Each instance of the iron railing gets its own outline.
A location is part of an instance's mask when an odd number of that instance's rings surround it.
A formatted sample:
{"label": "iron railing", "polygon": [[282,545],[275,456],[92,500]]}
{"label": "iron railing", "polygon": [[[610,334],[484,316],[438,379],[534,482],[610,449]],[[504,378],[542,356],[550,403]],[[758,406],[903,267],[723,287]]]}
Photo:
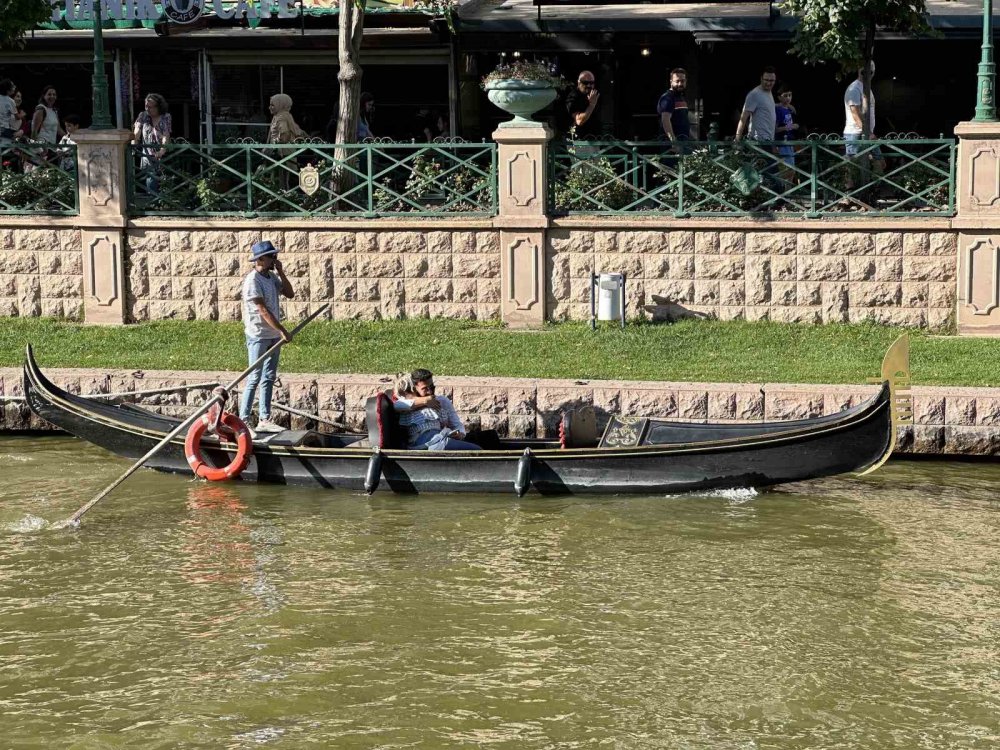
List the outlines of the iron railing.
{"label": "iron railing", "polygon": [[775,142],[686,142],[673,150],[667,142],[579,141],[554,144],[550,151],[549,210],[555,214],[668,214],[676,217],[774,215],[818,217],[858,214],[869,216],[952,216],[954,211],[956,145],[953,139],[906,138],[848,142],[829,138]]}
{"label": "iron railing", "polygon": [[77,146],[69,144],[56,146],[30,142],[0,145],[0,214],[73,215],[79,214]]}
{"label": "iron railing", "polygon": [[491,216],[497,213],[496,145],[492,143],[459,143],[411,144],[380,142],[341,145],[307,142],[280,145],[242,142],[212,145],[172,143],[163,148],[151,144],[133,145],[128,167],[129,210],[132,215],[345,216],[370,217],[402,215],[424,217],[448,215]]}

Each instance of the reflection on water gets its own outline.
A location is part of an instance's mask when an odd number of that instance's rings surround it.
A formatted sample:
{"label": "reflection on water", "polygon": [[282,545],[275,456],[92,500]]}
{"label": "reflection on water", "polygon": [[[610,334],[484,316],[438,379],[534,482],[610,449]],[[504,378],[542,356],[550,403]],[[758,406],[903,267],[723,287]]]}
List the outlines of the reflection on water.
{"label": "reflection on water", "polygon": [[994,748],[1000,739],[1000,616],[999,501],[1000,465],[897,463],[866,479],[835,479],[770,491],[638,498],[380,497],[202,482],[141,471],[93,512],[76,532],[49,528],[120,474],[125,464],[68,439],[0,439],[6,479],[0,494],[0,709],[11,747],[264,747],[730,748]]}

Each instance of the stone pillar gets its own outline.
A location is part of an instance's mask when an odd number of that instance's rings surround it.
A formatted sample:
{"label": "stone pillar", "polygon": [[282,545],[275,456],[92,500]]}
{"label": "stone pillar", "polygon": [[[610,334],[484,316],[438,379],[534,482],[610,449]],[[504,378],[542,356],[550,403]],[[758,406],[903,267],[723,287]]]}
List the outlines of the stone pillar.
{"label": "stone pillar", "polygon": [[132,137],[129,130],[90,130],[79,130],[74,138],[78,149],[79,189],[80,210],[77,225],[81,231],[84,281],[83,288],[83,310],[85,322],[95,324],[121,324],[125,322],[124,232],[127,221],[127,198],[126,145]]}
{"label": "stone pillar", "polygon": [[547,215],[547,145],[553,134],[549,128],[539,125],[535,127],[500,127],[492,135],[498,144],[499,194],[499,214],[494,223],[500,230],[501,264],[501,312],[503,320],[511,327],[537,327],[546,323],[546,304],[547,288],[545,252],[546,232],[549,222]]}

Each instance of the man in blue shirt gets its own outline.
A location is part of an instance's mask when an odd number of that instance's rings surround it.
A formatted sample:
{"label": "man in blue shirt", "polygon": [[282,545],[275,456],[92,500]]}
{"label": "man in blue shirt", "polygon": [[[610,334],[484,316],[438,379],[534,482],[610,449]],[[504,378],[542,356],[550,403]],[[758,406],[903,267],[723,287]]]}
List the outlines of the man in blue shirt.
{"label": "man in blue shirt", "polygon": [[662,132],[665,138],[671,142],[675,151],[679,151],[678,142],[690,140],[690,132],[689,111],[686,99],[686,71],[682,68],[674,68],[670,74],[669,89],[658,99],[657,108]]}
{"label": "man in blue shirt", "polygon": [[[252,364],[280,340],[291,341],[291,335],[281,323],[280,296],[293,299],[294,293],[292,286],[276,256],[278,251],[270,241],[265,240],[252,245],[251,252],[254,269],[244,279],[242,290],[244,328],[249,360]],[[252,371],[248,377],[240,401],[240,419],[246,423],[250,419],[255,393],[260,384],[259,417],[255,432],[279,432],[284,430],[270,420],[272,390],[276,379],[280,348],[268,356],[260,366]]]}

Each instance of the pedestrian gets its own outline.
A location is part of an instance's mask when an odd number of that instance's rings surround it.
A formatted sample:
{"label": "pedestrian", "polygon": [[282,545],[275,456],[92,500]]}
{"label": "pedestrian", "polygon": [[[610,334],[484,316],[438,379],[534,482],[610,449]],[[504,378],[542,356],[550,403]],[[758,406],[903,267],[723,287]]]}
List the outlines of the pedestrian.
{"label": "pedestrian", "polygon": [[[866,99],[864,95],[863,68],[858,71],[857,79],[847,87],[844,95],[845,125],[843,134],[846,154],[853,163],[855,168],[848,167],[847,190],[853,190],[855,173],[862,160],[869,160],[876,174],[884,173],[885,160],[879,146],[863,147],[857,142],[864,138],[864,122],[866,117],[868,126],[868,138],[875,141],[875,99],[874,92],[870,90],[870,98]],[[871,78],[875,77],[875,64],[873,59],[870,64]]]}
{"label": "pedestrian", "polygon": [[442,395],[436,395],[432,371],[421,368],[399,378],[394,387],[394,408],[399,417],[400,424],[407,432],[407,448],[433,450],[482,450],[479,445],[464,440],[466,432],[463,422],[449,399]]}
{"label": "pedestrian", "polygon": [[[244,279],[242,290],[244,330],[249,362],[253,363],[281,340],[289,342],[292,336],[281,323],[280,297],[294,298],[294,290],[277,257],[278,250],[271,241],[264,240],[255,243],[251,248],[251,258],[254,268]],[[250,419],[255,395],[259,384],[260,388],[258,422],[254,431],[267,433],[284,431],[281,427],[271,421],[271,402],[274,383],[277,377],[280,349],[273,351],[248,377],[240,400],[239,417],[246,424]]]}
{"label": "pedestrian", "polygon": [[0,145],[7,145],[13,142],[16,133],[17,109],[13,96],[16,91],[16,87],[10,79],[2,79],[0,83]]}
{"label": "pedestrian", "polygon": [[[60,147],[69,146],[76,146],[73,137],[80,128],[81,124],[81,120],[79,116],[71,114],[64,119],[65,134],[60,141]],[[75,172],[77,167],[77,160],[71,149],[67,148],[60,148],[60,168],[66,172]]]}
{"label": "pedestrian", "polygon": [[776,81],[776,75],[775,68],[769,66],[764,68],[759,84],[747,94],[734,139],[738,142],[747,137],[755,141],[773,141],[775,135],[776,107],[772,91]]}
{"label": "pedestrian", "polygon": [[415,116],[412,127],[412,136],[415,142],[420,143],[429,143],[433,142],[434,134],[435,119],[429,106],[421,106]]}
{"label": "pedestrian", "polygon": [[144,101],[144,109],[137,117],[133,127],[133,143],[144,145],[152,144],[141,149],[142,157],[139,165],[145,176],[145,183],[148,195],[154,197],[159,194],[161,171],[160,163],[166,154],[166,147],[171,140],[172,120],[166,99],[158,93],[148,93]]}
{"label": "pedestrian", "polygon": [[364,140],[376,137],[371,129],[371,124],[374,117],[375,107],[375,96],[369,92],[362,92],[360,99],[357,138],[358,142],[363,142]]}
{"label": "pedestrian", "polygon": [[672,145],[672,150],[680,152],[682,147],[678,142],[689,141],[691,134],[688,105],[686,101],[686,71],[682,68],[674,68],[669,75],[669,89],[658,99],[657,108],[662,136],[666,138]]}
{"label": "pedestrian", "polygon": [[57,92],[54,86],[48,85],[43,88],[32,118],[31,131],[32,139],[43,143],[55,145],[65,133],[62,128],[57,108]]}
{"label": "pedestrian", "polygon": [[18,88],[13,95],[14,103],[17,111],[14,122],[15,140],[26,140],[29,134],[31,122],[23,108],[23,94]]}
{"label": "pedestrian", "polygon": [[307,134],[295,121],[290,111],[293,105],[293,101],[289,95],[282,93],[271,96],[269,103],[269,111],[272,116],[268,133],[268,143],[281,144],[293,143],[297,139],[306,138]]}
{"label": "pedestrian", "polygon": [[583,70],[578,75],[577,85],[567,98],[566,107],[570,120],[570,130],[572,138],[585,140],[600,135],[599,119],[594,116],[600,97],[600,93],[597,89],[595,76],[591,71]]}
{"label": "pedestrian", "polygon": [[[785,84],[778,88],[778,102],[776,106],[776,119],[775,136],[780,141],[789,141],[796,140],[801,126],[795,121],[797,115],[796,107],[792,104],[793,90]],[[778,154],[785,167],[782,174],[783,178],[790,182],[797,182],[794,171],[795,163],[795,150],[794,146],[787,144],[778,146]]]}

